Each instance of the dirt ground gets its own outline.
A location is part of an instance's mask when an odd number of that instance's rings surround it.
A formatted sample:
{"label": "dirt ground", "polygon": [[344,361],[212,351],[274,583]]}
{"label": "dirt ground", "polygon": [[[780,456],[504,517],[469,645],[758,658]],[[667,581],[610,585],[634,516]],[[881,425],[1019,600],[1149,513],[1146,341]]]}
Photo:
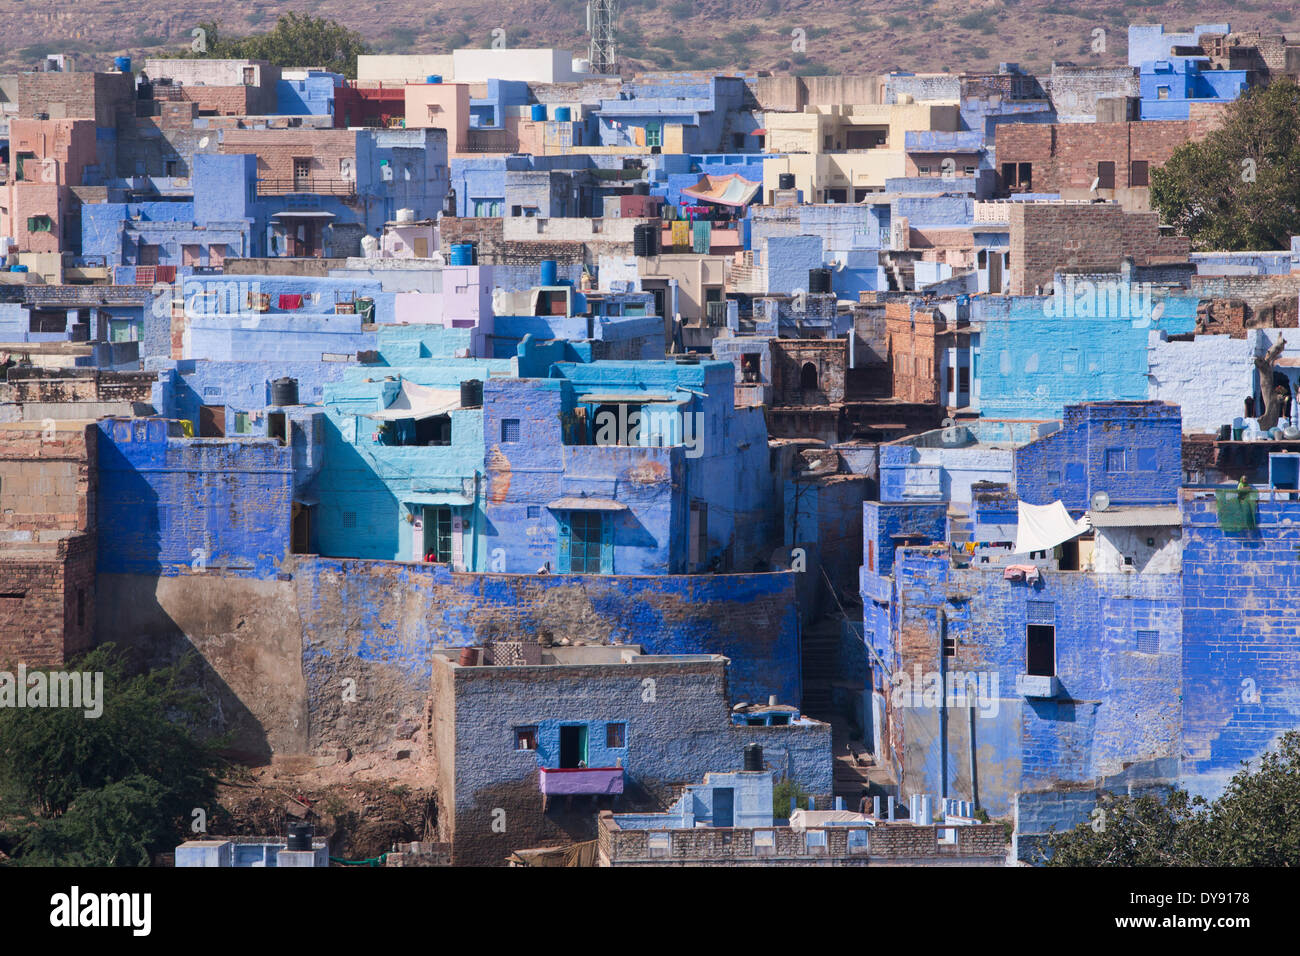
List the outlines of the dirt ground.
{"label": "dirt ground", "polygon": [[391,751],[369,754],[278,759],[268,766],[254,768],[234,767],[219,792],[220,810],[209,823],[211,836],[252,835],[283,835],[290,821],[305,820],[314,824],[317,837],[328,838],[331,856],[349,860],[373,859],[392,849],[394,843],[437,840],[437,801],[433,786],[434,770],[431,759],[413,755],[399,760]]}

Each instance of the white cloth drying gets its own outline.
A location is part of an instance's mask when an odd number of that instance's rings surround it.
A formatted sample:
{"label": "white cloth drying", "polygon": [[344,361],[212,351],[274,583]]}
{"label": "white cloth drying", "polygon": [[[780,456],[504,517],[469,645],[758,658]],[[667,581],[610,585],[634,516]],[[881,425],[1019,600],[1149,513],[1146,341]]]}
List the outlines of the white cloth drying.
{"label": "white cloth drying", "polygon": [[1077,521],[1071,518],[1063,503],[1059,500],[1049,505],[1038,506],[1018,501],[1018,529],[1013,554],[1025,554],[1038,551],[1047,551],[1064,542],[1072,539],[1091,530],[1091,521],[1086,515]]}

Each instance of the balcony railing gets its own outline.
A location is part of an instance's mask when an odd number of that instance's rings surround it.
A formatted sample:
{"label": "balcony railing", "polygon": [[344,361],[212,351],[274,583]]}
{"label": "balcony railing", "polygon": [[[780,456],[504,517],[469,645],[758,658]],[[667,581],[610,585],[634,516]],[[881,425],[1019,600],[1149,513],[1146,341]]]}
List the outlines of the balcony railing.
{"label": "balcony railing", "polygon": [[591,795],[613,795],[622,794],[624,789],[624,770],[620,767],[607,768],[540,768],[540,791],[545,796]]}
{"label": "balcony railing", "polygon": [[356,195],[356,183],[350,180],[338,179],[326,179],[314,177],[295,177],[291,179],[262,179],[257,181],[257,193],[261,195],[312,194],[349,197]]}

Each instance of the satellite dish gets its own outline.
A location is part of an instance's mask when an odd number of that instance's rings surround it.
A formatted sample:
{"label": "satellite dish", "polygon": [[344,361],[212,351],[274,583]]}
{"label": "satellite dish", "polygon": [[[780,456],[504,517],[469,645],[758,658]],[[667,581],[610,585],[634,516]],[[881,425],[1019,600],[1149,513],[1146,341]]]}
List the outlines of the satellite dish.
{"label": "satellite dish", "polygon": [[1094,193],[1098,190],[1100,180],[1099,177],[1095,177],[1090,187],[1090,192]]}
{"label": "satellite dish", "polygon": [[1110,498],[1108,493],[1104,491],[1097,491],[1092,495],[1090,500],[1091,510],[1100,512],[1108,509],[1110,505]]}

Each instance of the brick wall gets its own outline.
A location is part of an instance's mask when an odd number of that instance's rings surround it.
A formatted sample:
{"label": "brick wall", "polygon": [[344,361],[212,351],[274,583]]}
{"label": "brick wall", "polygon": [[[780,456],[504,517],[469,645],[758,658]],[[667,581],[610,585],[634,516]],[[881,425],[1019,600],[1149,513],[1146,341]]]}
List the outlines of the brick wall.
{"label": "brick wall", "polygon": [[910,301],[886,302],[885,311],[886,328],[889,339],[889,354],[893,383],[893,398],[899,401],[919,403],[935,403],[939,402],[938,371],[940,362],[939,347],[936,336],[946,323],[943,317],[933,310],[918,306]]}
{"label": "brick wall", "polygon": [[[842,339],[823,340],[773,339],[772,344],[772,373],[774,404],[791,406],[816,405],[842,402],[845,397],[845,371],[847,363],[847,341]],[[812,364],[816,370],[816,388],[808,389],[803,388],[803,372],[805,364]]]}
{"label": "brick wall", "polygon": [[1191,292],[1203,297],[1197,316],[1197,331],[1215,334],[1228,334],[1234,338],[1244,338],[1246,330],[1256,328],[1296,328],[1300,323],[1298,308],[1300,301],[1300,274],[1276,275],[1192,276]]}
{"label": "brick wall", "polygon": [[[45,423],[10,423],[0,429],[0,531],[5,542],[55,540],[66,533],[92,531],[95,524],[94,502],[96,486],[96,435],[93,426],[75,422]],[[45,424],[57,426],[47,431]]]}
{"label": "brick wall", "polygon": [[[599,256],[599,247],[612,244],[588,244],[578,241],[552,240],[505,240],[503,234],[503,221],[501,217],[444,217],[439,222],[441,242],[444,248],[457,243],[476,243],[479,265],[535,265],[543,260],[554,260],[560,263],[594,263]],[[614,243],[620,250],[627,244]]]}
{"label": "brick wall", "polygon": [[1006,124],[996,127],[996,152],[999,169],[1003,163],[1032,163],[1032,190],[1039,193],[1059,193],[1068,198],[1079,198],[1079,194],[1088,192],[1098,173],[1098,162],[1107,161],[1115,163],[1114,190],[1097,190],[1101,198],[1112,198],[1113,193],[1131,188],[1131,162],[1146,161],[1151,170],[1165,163],[1177,147],[1194,138],[1201,131],[1188,121],[1144,121],[1118,123]]}
{"label": "brick wall", "polygon": [[1123,258],[1132,258],[1137,266],[1185,261],[1190,253],[1190,242],[1187,238],[1161,235],[1157,214],[1128,212],[1115,204],[1025,203],[1010,206],[1010,256],[1008,293],[1012,295],[1033,294],[1037,288],[1051,289],[1054,272],[1085,273],[1109,273],[1118,271]]}
{"label": "brick wall", "polygon": [[71,658],[90,649],[94,629],[95,543],[93,535],[74,535],[48,547],[17,549],[10,547],[0,548],[0,668],[11,671],[21,662],[30,667],[61,667]]}
{"label": "brick wall", "polygon": [[221,151],[225,155],[252,154],[257,155],[257,174],[260,179],[287,181],[294,180],[294,158],[310,158],[310,175],[317,180],[338,181],[343,179],[340,169],[341,160],[350,160],[355,174],[357,170],[357,133],[346,129],[332,130],[293,129],[289,130],[227,130],[222,138]]}
{"label": "brick wall", "polygon": [[47,113],[51,119],[74,118],[94,119],[98,127],[114,127],[120,115],[130,116],[134,108],[134,78],[131,73],[51,72],[18,73],[18,103],[21,116],[33,117],[40,112]]}

